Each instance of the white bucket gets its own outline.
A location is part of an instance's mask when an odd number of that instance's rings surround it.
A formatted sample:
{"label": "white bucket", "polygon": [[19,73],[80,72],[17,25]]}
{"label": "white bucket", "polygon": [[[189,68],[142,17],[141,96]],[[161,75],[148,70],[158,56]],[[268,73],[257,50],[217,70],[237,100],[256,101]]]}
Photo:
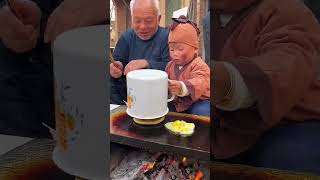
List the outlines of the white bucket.
{"label": "white bucket", "polygon": [[166,72],[159,70],[145,69],[138,70],[132,71],[127,74],[127,114],[132,117],[140,119],[154,119],[162,117],[166,115],[169,111],[167,106],[168,102],[174,99],[173,95],[168,101],[168,76]]}
{"label": "white bucket", "polygon": [[59,36],[53,45],[53,61],[54,67],[55,89],[56,134],[57,142],[53,154],[53,160],[58,167],[69,174],[88,179],[107,179],[108,175],[107,148],[108,144],[107,139],[107,112],[108,108],[107,99],[107,71],[109,39],[109,27],[105,25],[101,26],[96,26],[80,28],[66,32]]}

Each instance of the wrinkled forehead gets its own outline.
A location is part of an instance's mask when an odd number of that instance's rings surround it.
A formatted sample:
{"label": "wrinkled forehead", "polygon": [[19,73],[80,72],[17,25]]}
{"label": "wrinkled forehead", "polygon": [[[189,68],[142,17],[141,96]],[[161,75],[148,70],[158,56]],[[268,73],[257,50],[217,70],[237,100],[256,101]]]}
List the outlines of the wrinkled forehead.
{"label": "wrinkled forehead", "polygon": [[140,15],[149,16],[157,16],[157,10],[155,6],[152,1],[148,0],[140,1],[142,0],[137,0],[133,5],[132,10],[133,16],[142,16]]}
{"label": "wrinkled forehead", "polygon": [[141,9],[137,8],[139,9],[133,9],[133,18],[138,17],[142,17],[140,18],[147,17],[157,17],[158,15],[157,16],[157,12],[156,10],[148,9],[150,10],[146,9]]}

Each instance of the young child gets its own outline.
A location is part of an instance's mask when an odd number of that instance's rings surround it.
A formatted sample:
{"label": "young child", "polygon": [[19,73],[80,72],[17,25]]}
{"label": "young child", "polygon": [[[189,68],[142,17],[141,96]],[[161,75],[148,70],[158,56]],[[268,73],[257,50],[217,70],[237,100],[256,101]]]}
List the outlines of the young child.
{"label": "young child", "polygon": [[170,29],[168,41],[169,41],[170,61],[166,67],[166,72],[168,73],[169,81],[169,90],[171,94],[176,96],[175,100],[169,106],[171,111],[184,112],[204,116],[210,116],[210,71],[209,67],[198,55],[199,44],[198,39],[198,30],[195,24],[183,17],[180,17],[180,19],[176,19]]}

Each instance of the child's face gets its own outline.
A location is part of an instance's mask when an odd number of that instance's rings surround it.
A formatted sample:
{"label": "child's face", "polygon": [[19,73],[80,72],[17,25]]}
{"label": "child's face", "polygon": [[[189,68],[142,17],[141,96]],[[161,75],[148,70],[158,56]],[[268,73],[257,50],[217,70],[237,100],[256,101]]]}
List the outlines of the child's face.
{"label": "child's face", "polygon": [[192,60],[193,60],[196,53],[197,53],[197,49],[195,47],[182,43],[169,43],[170,59],[175,63],[180,65],[184,65],[188,63]]}

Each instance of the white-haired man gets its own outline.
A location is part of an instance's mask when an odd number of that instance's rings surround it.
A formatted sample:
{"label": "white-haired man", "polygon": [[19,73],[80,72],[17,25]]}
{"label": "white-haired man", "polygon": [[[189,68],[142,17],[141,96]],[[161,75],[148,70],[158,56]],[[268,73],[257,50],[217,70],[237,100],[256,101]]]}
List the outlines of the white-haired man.
{"label": "white-haired man", "polygon": [[159,1],[157,0],[131,0],[130,4],[132,20],[132,28],[122,34],[115,48],[113,55],[115,62],[110,64],[110,72],[112,84],[111,87],[111,103],[118,104],[123,104],[123,100],[127,100],[126,93],[126,82],[125,75],[131,71],[146,68],[164,70],[169,60],[168,39],[168,30],[159,26],[161,15],[160,16]]}

